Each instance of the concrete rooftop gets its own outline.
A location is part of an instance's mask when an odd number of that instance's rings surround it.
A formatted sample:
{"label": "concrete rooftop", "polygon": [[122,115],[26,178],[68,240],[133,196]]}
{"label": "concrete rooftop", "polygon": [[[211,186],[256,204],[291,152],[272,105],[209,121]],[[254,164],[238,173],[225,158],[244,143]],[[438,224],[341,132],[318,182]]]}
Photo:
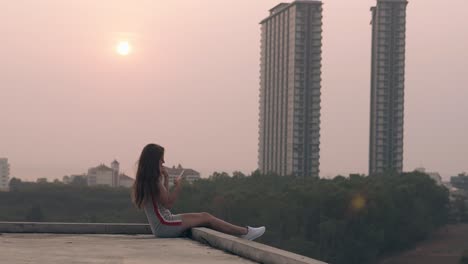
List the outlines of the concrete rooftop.
{"label": "concrete rooftop", "polygon": [[151,235],[120,235],[48,234],[30,234],[0,233],[0,257],[2,263],[17,264],[27,263],[70,264],[98,263],[130,264],[163,263],[167,264],[176,263],[218,263],[222,264],[255,263],[235,255],[229,254],[192,240],[183,238],[171,239],[156,239]]}
{"label": "concrete rooftop", "polygon": [[0,262],[13,264],[26,263],[113,263],[139,264],[150,263],[227,263],[302,264],[326,264],[326,263],[266,245],[221,233],[207,228],[191,228],[189,238],[167,239],[157,239],[151,234],[149,224],[110,223],[65,223],[43,222],[0,222]]}

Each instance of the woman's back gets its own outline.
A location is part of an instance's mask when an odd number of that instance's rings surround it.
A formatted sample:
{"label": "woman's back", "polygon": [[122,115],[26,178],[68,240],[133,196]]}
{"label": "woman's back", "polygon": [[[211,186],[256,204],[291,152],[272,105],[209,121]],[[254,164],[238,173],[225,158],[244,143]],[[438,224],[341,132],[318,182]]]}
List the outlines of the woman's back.
{"label": "woman's back", "polygon": [[180,215],[174,215],[166,208],[162,205],[152,196],[152,199],[145,202],[144,209],[153,234],[158,237],[170,237],[179,236],[183,233],[182,222]]}

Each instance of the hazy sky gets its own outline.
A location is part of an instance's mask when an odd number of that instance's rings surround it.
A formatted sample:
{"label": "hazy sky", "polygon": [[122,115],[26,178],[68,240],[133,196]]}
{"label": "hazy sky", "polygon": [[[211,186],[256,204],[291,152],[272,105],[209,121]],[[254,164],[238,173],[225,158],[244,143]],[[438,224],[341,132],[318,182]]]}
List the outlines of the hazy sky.
{"label": "hazy sky", "polygon": [[[207,177],[214,170],[251,172],[257,165],[260,21],[278,1],[268,0],[257,1],[247,0],[228,1],[210,0],[160,1],[75,0],[1,0],[0,19],[0,157],[9,157],[13,176],[31,180],[39,177],[60,178],[64,175],[86,172],[89,167],[119,159],[123,171],[133,176],[140,151],[146,143],[154,142],[166,146],[166,165],[179,164],[199,170]],[[407,16],[404,170],[422,166],[446,176],[468,170],[468,21],[466,0],[452,0],[444,4],[439,0],[410,0]],[[376,1],[370,0],[348,1],[324,0],[321,155],[321,176],[360,172],[367,174],[369,137],[371,15],[369,9]],[[133,44],[134,52],[125,58],[115,54],[114,47],[121,38]]]}

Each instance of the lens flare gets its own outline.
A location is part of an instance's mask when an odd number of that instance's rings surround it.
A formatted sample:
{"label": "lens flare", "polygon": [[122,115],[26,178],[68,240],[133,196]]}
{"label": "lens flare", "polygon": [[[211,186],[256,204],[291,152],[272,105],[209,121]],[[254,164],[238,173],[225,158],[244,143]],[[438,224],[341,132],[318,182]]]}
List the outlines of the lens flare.
{"label": "lens flare", "polygon": [[351,209],[354,211],[359,211],[363,209],[366,205],[366,200],[361,194],[357,194],[359,195],[354,196],[352,200],[351,201]]}

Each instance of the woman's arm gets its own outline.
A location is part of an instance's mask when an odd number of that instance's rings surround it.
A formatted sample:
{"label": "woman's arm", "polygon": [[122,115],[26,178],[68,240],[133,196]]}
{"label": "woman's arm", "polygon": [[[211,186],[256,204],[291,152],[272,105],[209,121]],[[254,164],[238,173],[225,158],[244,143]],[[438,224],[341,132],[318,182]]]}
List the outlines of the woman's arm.
{"label": "woman's arm", "polygon": [[166,208],[171,209],[174,204],[181,190],[180,177],[176,177],[178,178],[175,181],[175,188],[174,188],[171,193],[166,187],[166,181],[163,186],[163,184],[159,184],[159,202]]}
{"label": "woman's arm", "polygon": [[169,176],[167,171],[165,167],[161,166],[161,167],[160,171],[162,176],[163,176],[164,184],[164,188],[165,186],[166,190],[169,190]]}

